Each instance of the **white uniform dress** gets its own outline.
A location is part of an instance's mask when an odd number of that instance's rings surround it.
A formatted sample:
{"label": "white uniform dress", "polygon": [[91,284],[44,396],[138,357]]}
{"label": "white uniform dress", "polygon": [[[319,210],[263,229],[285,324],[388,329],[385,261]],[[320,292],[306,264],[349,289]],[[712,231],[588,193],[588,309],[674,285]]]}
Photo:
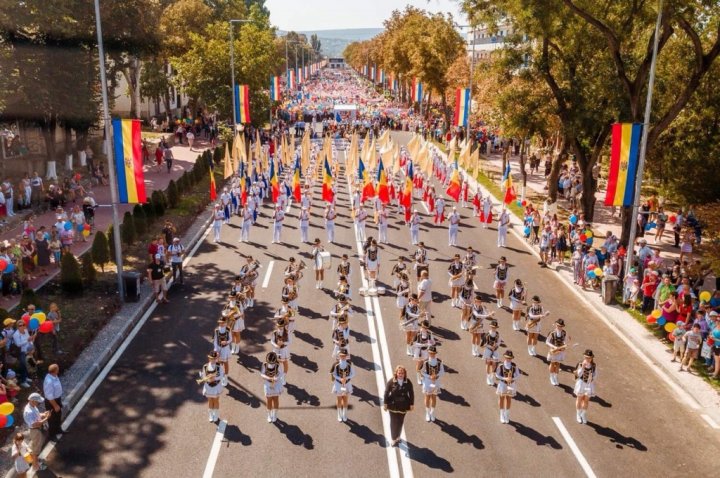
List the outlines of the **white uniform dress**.
{"label": "white uniform dress", "polygon": [[[291,337],[286,330],[279,332],[275,330],[272,335],[271,340],[272,351],[276,353],[278,357],[278,360],[284,361],[285,360],[289,360],[290,354],[289,349],[289,345],[291,341]],[[281,346],[280,341],[283,341]]]}
{"label": "white uniform dress", "polygon": [[266,397],[273,397],[281,395],[283,390],[284,377],[284,373],[281,367],[276,363],[263,363],[261,370],[261,376],[263,379],[263,389]]}
{"label": "white uniform dress", "polygon": [[484,360],[488,360],[499,361],[499,346],[502,342],[500,338],[500,334],[495,330],[495,335],[492,335],[493,331],[492,330],[482,336],[481,344],[484,348],[482,357]]}
{"label": "white uniform dress", "polygon": [[[441,359],[436,358],[434,364],[432,364],[430,359],[425,361],[421,370],[422,376],[422,392],[427,395],[429,394],[436,395],[440,393],[441,389],[441,379],[445,372],[444,366]],[[436,379],[434,383],[431,379],[432,374],[436,376]]]}
{"label": "white uniform dress", "polygon": [[532,304],[528,310],[527,315],[527,324],[526,329],[528,333],[540,333],[541,324],[541,320],[545,315],[542,305],[538,304]]}
{"label": "white uniform dress", "polygon": [[583,362],[581,362],[576,366],[575,373],[577,378],[575,383],[574,392],[575,396],[587,396],[591,397],[595,396],[595,382],[597,374],[596,364],[593,361],[590,368],[584,366]]}
{"label": "white uniform dress", "polygon": [[[508,395],[514,397],[517,392],[517,380],[520,375],[520,370],[514,362],[511,362],[509,366],[503,362],[496,367],[496,378],[499,380],[496,392],[497,395]],[[503,379],[509,376],[512,380],[509,384]]]}
{"label": "white uniform dress", "polygon": [[435,345],[435,340],[432,334],[428,331],[426,335],[422,335],[422,331],[416,334],[413,345],[413,356],[414,360],[420,360],[424,361],[428,359],[429,356],[428,349],[431,345]]}
{"label": "white uniform dress", "polygon": [[[342,396],[352,394],[353,387],[351,381],[355,374],[354,368],[350,360],[346,360],[344,364],[340,361],[334,364],[331,371],[331,374],[333,378],[332,393],[338,396]],[[343,389],[343,385],[341,381],[342,378],[345,378],[344,391]]]}
{"label": "white uniform dress", "polygon": [[[556,330],[549,334],[546,340],[546,345],[553,347],[557,347],[561,346],[566,345],[567,335],[564,330]],[[565,357],[565,349],[553,353],[550,350],[547,355],[547,360],[551,362],[562,362]]]}
{"label": "white uniform dress", "polygon": [[522,310],[523,306],[523,302],[525,299],[525,289],[523,288],[517,289],[517,287],[513,287],[509,294],[510,302],[510,308],[514,311],[518,310]]}
{"label": "white uniform dress", "polygon": [[213,365],[213,370],[210,370],[209,364],[205,364],[200,373],[200,377],[204,378],[210,374],[214,373],[216,376],[215,380],[203,383],[203,396],[211,398],[219,397],[223,389],[222,380],[224,376],[224,371],[223,367],[216,364]]}
{"label": "white uniform dress", "polygon": [[419,316],[420,312],[419,305],[407,304],[405,307],[405,316],[403,320],[400,325],[402,330],[406,332],[413,332],[419,330]]}
{"label": "white uniform dress", "polygon": [[334,348],[331,356],[335,359],[337,359],[341,348],[349,349],[349,345],[350,331],[349,327],[338,327],[333,330],[332,339],[334,344]]}
{"label": "white uniform dress", "polygon": [[482,304],[478,307],[473,303],[471,306],[471,314],[469,320],[469,324],[468,330],[472,332],[475,328],[474,333],[483,333],[483,321],[491,316],[488,312],[486,308]]}
{"label": "white uniform dress", "polygon": [[[225,326],[222,331],[219,326],[214,332],[213,341],[214,351],[218,352],[218,360],[222,362],[228,361],[230,356],[230,343],[231,337],[230,332]],[[221,342],[226,342],[226,345],[221,345]]]}
{"label": "white uniform dress", "polygon": [[379,250],[375,247],[372,246],[367,249],[365,256],[365,263],[366,269],[370,272],[377,272],[379,267]]}
{"label": "white uniform dress", "polygon": [[505,264],[504,268],[499,265],[496,268],[495,272],[493,288],[496,289],[504,289],[507,282],[508,276],[508,268]]}
{"label": "white uniform dress", "polygon": [[[459,261],[456,262],[454,261],[448,266],[448,272],[449,278],[448,285],[451,287],[459,287],[463,286],[465,281],[462,275],[464,269],[462,263]],[[454,279],[453,280],[453,276],[460,276]]]}
{"label": "white uniform dress", "polygon": [[396,285],[396,296],[397,294],[396,303],[396,307],[399,309],[404,309],[408,303],[408,299],[410,291],[410,286],[409,282],[405,281],[399,281]]}
{"label": "white uniform dress", "polygon": [[230,313],[234,313],[236,318],[232,328],[232,332],[238,333],[243,331],[246,329],[244,317],[244,306],[240,301],[233,306],[225,310],[230,310]]}

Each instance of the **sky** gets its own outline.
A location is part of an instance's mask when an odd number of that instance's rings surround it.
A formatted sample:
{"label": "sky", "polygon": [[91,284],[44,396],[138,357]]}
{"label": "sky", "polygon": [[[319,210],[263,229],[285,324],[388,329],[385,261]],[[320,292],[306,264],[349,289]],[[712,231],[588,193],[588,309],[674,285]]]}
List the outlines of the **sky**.
{"label": "sky", "polygon": [[357,28],[382,28],[384,20],[388,18],[393,10],[403,10],[407,4],[432,12],[451,12],[456,22],[461,24],[466,22],[465,17],[460,14],[459,0],[299,0],[267,0],[265,5],[270,11],[270,19],[272,24],[283,30],[300,31]]}

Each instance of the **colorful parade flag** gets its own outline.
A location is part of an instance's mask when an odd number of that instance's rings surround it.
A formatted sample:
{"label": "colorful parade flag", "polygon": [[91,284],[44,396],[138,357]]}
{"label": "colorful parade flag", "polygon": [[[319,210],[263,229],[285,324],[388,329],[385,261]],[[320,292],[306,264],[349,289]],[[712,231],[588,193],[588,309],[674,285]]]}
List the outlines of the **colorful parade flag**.
{"label": "colorful parade flag", "polygon": [[469,88],[458,88],[456,92],[456,99],[454,119],[454,126],[467,127],[470,111],[470,106],[471,100]]}
{"label": "colorful parade flag", "polygon": [[362,191],[361,202],[364,202],[366,199],[374,197],[375,191],[371,180],[366,169],[363,161],[361,156],[359,159],[358,170],[358,175],[359,179],[363,182],[363,187]]}
{"label": "colorful parade flag", "polygon": [[382,158],[380,158],[377,169],[377,195],[380,200],[383,204],[388,204],[390,201],[390,196],[388,186],[387,176],[384,167]]}
{"label": "colorful parade flag", "polygon": [[247,191],[249,183],[248,178],[246,178],[245,169],[245,164],[243,161],[240,165],[239,177],[240,177],[241,201],[241,205],[244,207],[247,201]]}
{"label": "colorful parade flag", "polygon": [[270,163],[270,173],[269,173],[271,188],[272,200],[276,204],[280,193],[279,185],[277,174],[275,167],[275,162],[273,159]]}
{"label": "colorful parade flag", "polygon": [[413,164],[411,160],[408,164],[404,190],[402,194],[400,202],[406,208],[410,208],[412,200],[413,185],[414,177]]}
{"label": "colorful parade flag", "polygon": [[230,156],[229,149],[227,141],[225,144],[224,167],[224,175],[223,173],[224,179],[229,178],[234,172],[232,163],[232,159]]}
{"label": "colorful parade flag", "polygon": [[461,187],[460,178],[458,170],[458,164],[455,160],[453,171],[450,180],[449,185],[445,193],[452,198],[458,203],[461,191]]}
{"label": "colorful parade flag", "polygon": [[611,154],[605,202],[605,206],[631,206],[634,201],[634,191],[639,157],[640,141],[642,130],[642,123],[617,123],[612,126]]}
{"label": "colorful parade flag", "polygon": [[299,203],[301,199],[301,173],[300,158],[298,157],[295,164],[292,182],[292,191],[294,199]]}
{"label": "colorful parade flag", "polygon": [[512,181],[512,176],[511,172],[510,163],[508,162],[503,176],[502,185],[505,190],[504,203],[509,204],[513,202],[516,198],[514,187]]}
{"label": "colorful parade flag", "polygon": [[288,69],[287,72],[287,82],[288,88],[293,91],[296,87],[295,78],[295,73],[294,69]]}
{"label": "colorful parade flag", "polygon": [[270,97],[271,101],[280,101],[282,97],[281,94],[280,76],[271,76],[270,91]]}
{"label": "colorful parade flag", "polygon": [[209,166],[210,188],[210,199],[211,201],[215,201],[217,197],[217,190],[214,175],[213,168]]}
{"label": "colorful parade flag", "polygon": [[144,181],[141,134],[141,121],[130,119],[112,119],[115,168],[117,177],[119,199],[120,203],[145,203],[147,199]]}
{"label": "colorful parade flag", "polygon": [[249,89],[249,85],[235,85],[235,111],[236,115],[235,117],[238,122],[242,124],[250,123],[250,112]]}
{"label": "colorful parade flag", "polygon": [[322,198],[327,202],[332,203],[334,199],[333,184],[333,179],[331,170],[326,156],[324,162],[323,173],[322,194]]}
{"label": "colorful parade flag", "polygon": [[416,78],[414,78],[412,83],[411,98],[413,102],[421,102],[423,98],[423,86],[421,82]]}

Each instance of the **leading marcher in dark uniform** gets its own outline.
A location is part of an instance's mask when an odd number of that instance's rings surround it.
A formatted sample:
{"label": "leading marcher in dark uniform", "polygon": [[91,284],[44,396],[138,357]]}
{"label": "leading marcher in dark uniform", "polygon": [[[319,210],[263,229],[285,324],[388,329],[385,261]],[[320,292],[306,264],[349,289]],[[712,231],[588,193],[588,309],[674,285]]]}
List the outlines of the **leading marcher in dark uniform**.
{"label": "leading marcher in dark uniform", "polygon": [[407,370],[402,366],[397,366],[395,370],[393,378],[387,382],[383,400],[384,402],[383,408],[390,413],[391,446],[396,446],[399,442],[406,414],[414,409],[414,395],[413,386],[407,375]]}

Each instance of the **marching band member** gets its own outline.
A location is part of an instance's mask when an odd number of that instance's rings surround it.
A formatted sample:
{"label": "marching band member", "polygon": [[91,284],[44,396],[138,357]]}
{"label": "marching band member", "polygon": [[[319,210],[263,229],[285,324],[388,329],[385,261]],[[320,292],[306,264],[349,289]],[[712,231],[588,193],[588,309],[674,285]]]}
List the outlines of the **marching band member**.
{"label": "marching band member", "polygon": [[273,214],[273,238],[272,243],[281,243],[282,226],[285,218],[285,213],[283,209],[278,205],[275,210]]}
{"label": "marching band member", "polygon": [[228,187],[224,187],[222,192],[219,198],[222,205],[222,209],[224,218],[224,224],[230,224],[231,209],[231,205],[232,197],[228,191]]}
{"label": "marching band member", "polygon": [[230,297],[229,301],[222,313],[222,316],[226,318],[231,323],[230,327],[232,336],[232,340],[230,346],[231,350],[231,354],[238,354],[240,349],[241,337],[241,332],[245,329],[244,312],[244,308],[241,300],[239,300],[242,296],[238,294],[237,300],[234,295]]}
{"label": "marching band member", "polygon": [[396,305],[400,312],[400,320],[403,321],[405,308],[407,306],[410,294],[410,287],[409,278],[406,272],[400,272],[398,275],[398,279],[396,279]]}
{"label": "marching band member", "polygon": [[449,216],[449,224],[448,228],[449,240],[449,246],[456,246],[460,220],[461,219],[456,207],[453,205],[452,211]]}
{"label": "marching band member", "polygon": [[388,229],[388,213],[385,205],[383,203],[378,213],[379,242],[384,244],[388,243],[387,233]]}
{"label": "marching band member", "polygon": [[478,187],[473,197],[472,203],[473,205],[473,215],[474,217],[478,217],[480,213],[481,206],[483,202],[482,192],[481,191],[479,187]]}
{"label": "marching band member", "polygon": [[365,253],[364,262],[367,273],[368,285],[369,289],[376,289],[376,282],[380,266],[379,257],[379,250],[375,239],[371,238],[369,242],[369,246],[365,248]]}
{"label": "marching band member", "polygon": [[225,376],[222,368],[217,365],[218,354],[215,350],[207,355],[208,361],[203,366],[199,373],[200,378],[196,381],[203,384],[202,394],[208,399],[208,415],[210,423],[218,420],[219,406],[219,398],[222,392]]}
{"label": "marching band member", "polygon": [[246,298],[245,307],[252,307],[254,304],[255,290],[259,276],[258,270],[260,266],[259,262],[255,261],[252,256],[246,256],[246,264],[241,267],[239,274],[243,287],[242,291]]}
{"label": "marching band member", "polygon": [[441,390],[441,379],[445,372],[444,366],[441,359],[437,358],[437,350],[435,345],[432,345],[427,348],[428,358],[424,362],[422,366],[422,387],[426,411],[426,422],[435,421],[435,416],[434,414],[437,401],[437,397]]}
{"label": "marching band member", "polygon": [[547,355],[547,359],[549,362],[550,381],[552,385],[559,386],[558,374],[560,369],[560,364],[564,359],[567,346],[570,339],[564,329],[565,325],[563,319],[559,318],[554,322],[554,331],[547,335],[546,343],[550,349]]}
{"label": "marching band member", "polygon": [[514,286],[508,295],[510,302],[510,307],[512,311],[512,326],[513,330],[517,331],[521,330],[520,323],[522,309],[527,306],[526,299],[526,292],[522,282],[520,279],[516,279]]}
{"label": "marching band member", "polygon": [[470,318],[473,302],[473,298],[475,286],[472,278],[470,275],[464,282],[459,295],[460,295],[459,299],[461,306],[461,322],[460,326],[461,330],[468,330],[468,323]]}
{"label": "marching band member", "polygon": [[344,313],[337,316],[337,325],[332,334],[332,340],[334,344],[334,348],[332,354],[333,359],[338,359],[338,355],[342,349],[347,349],[349,346],[350,330],[348,324],[348,317],[346,313]]}
{"label": "marching band member", "polygon": [[267,415],[267,419],[268,423],[277,421],[277,411],[279,407],[279,398],[283,390],[283,384],[285,383],[284,374],[278,363],[278,356],[276,352],[269,352],[266,356],[265,362],[261,365],[261,371],[260,375],[263,380],[263,388],[266,399]]}
{"label": "marching band member", "polygon": [[467,205],[468,199],[469,185],[467,180],[463,180],[461,187],[461,207],[465,208]]}
{"label": "marching band member", "polygon": [[430,325],[429,321],[425,319],[420,324],[420,331],[416,333],[413,342],[413,355],[416,365],[417,381],[419,385],[422,384],[421,369],[424,362],[428,357],[428,348],[436,343],[434,336],[429,329]]}
{"label": "marching band member", "polygon": [[282,300],[287,301],[288,307],[296,311],[297,311],[297,307],[298,289],[295,283],[295,276],[291,274],[285,278],[285,284],[281,292],[281,296]]}
{"label": "marching band member", "polygon": [[[291,340],[291,335],[289,334],[287,326],[289,321],[284,317],[280,317],[276,319],[275,329],[272,333],[270,342],[274,353],[277,355],[277,359],[282,365],[283,373],[285,376],[288,372],[289,365],[288,361],[290,356],[289,347]],[[283,375],[283,384],[285,380]]]}
{"label": "marching band member", "polygon": [[498,222],[498,232],[497,247],[506,247],[507,234],[510,221],[510,217],[507,209],[503,208],[499,217]]}
{"label": "marching band member", "polygon": [[404,256],[398,256],[397,262],[393,267],[391,274],[394,277],[393,282],[393,286],[396,287],[400,281],[402,274],[408,275],[408,271]]}
{"label": "marching band member", "polygon": [[474,270],[477,265],[477,256],[475,252],[472,247],[473,246],[468,246],[466,250],[466,254],[463,258],[463,265],[466,271],[470,272]]}
{"label": "marching band member", "polygon": [[213,349],[218,355],[217,360],[224,370],[224,374],[222,378],[222,385],[227,386],[227,376],[229,372],[229,361],[231,336],[230,332],[227,328],[227,320],[222,316],[218,321],[218,327],[214,329],[213,340]]}
{"label": "marching band member", "polygon": [[483,228],[487,230],[488,224],[492,223],[492,201],[489,195],[487,195],[483,203],[482,208],[480,219],[483,224]]}
{"label": "marching band member", "polygon": [[324,270],[322,258],[319,253],[324,251],[324,249],[320,242],[319,238],[314,239],[314,246],[311,253],[314,261],[314,266],[316,285],[316,289],[321,289],[323,286],[324,274]]}
{"label": "marching band member", "polygon": [[427,261],[427,251],[425,248],[424,242],[418,242],[418,248],[413,255],[414,263],[414,268],[416,272],[417,279],[420,279],[421,273],[424,271],[428,271],[429,267]]}
{"label": "marching band member", "polygon": [[305,184],[305,188],[302,194],[301,199],[301,208],[303,208],[309,211],[311,206],[311,197],[308,184]]}
{"label": "marching band member", "polygon": [[345,277],[346,279],[349,277],[351,269],[349,259],[347,254],[342,254],[341,260],[336,269],[336,272],[338,276],[338,281],[340,277]]}
{"label": "marching band member", "polygon": [[327,204],[325,211],[325,223],[327,234],[328,239],[328,243],[332,244],[334,242],[335,234],[335,223],[336,213],[334,208],[332,204]]}
{"label": "marching band member", "polygon": [[336,395],[336,404],[339,423],[347,421],[347,415],[349,395],[352,394],[352,386],[351,381],[355,374],[355,371],[350,360],[348,360],[348,352],[346,348],[340,348],[338,355],[338,359],[331,369],[331,374],[333,382],[332,392]]}
{"label": "marching band member", "polygon": [[594,361],[594,355],[592,350],[588,349],[584,353],[583,361],[576,365],[574,373],[576,380],[574,391],[576,397],[576,410],[578,423],[587,423],[587,412],[589,405],[589,401],[591,397],[595,396],[595,383],[597,375],[596,365]]}
{"label": "marching band member", "polygon": [[464,276],[464,268],[461,262],[459,254],[455,254],[453,260],[448,267],[448,275],[449,277],[448,284],[451,289],[451,305],[454,307],[462,307],[462,302],[459,296],[460,290],[464,283],[463,274]]}
{"label": "marching band member", "polygon": [[496,292],[497,307],[501,308],[503,305],[504,292],[508,277],[508,270],[507,261],[505,256],[501,256],[495,270],[494,284],[495,294]]}
{"label": "marching band member", "polygon": [[488,312],[481,300],[481,295],[476,293],[471,306],[468,328],[467,330],[472,334],[472,345],[471,352],[474,357],[481,357],[480,347],[482,343],[484,320],[488,319],[494,315],[494,311]]}
{"label": "marching band member", "polygon": [[299,216],[299,226],[301,234],[301,243],[308,243],[308,233],[310,216],[307,208],[302,206]]}
{"label": "marching band member", "polygon": [[239,242],[248,242],[249,240],[250,229],[253,223],[253,213],[251,207],[247,204],[242,210],[242,217],[241,236]]}
{"label": "marching band member", "polygon": [[499,397],[500,419],[501,423],[511,423],[509,418],[512,398],[516,395],[516,382],[520,375],[520,370],[513,361],[514,357],[512,350],[507,350],[503,356],[503,363],[499,364],[496,369],[495,376],[499,381],[496,393]]}
{"label": "marching band member", "polygon": [[409,221],[409,225],[411,238],[411,245],[418,245],[419,241],[419,229],[421,220],[417,209],[414,209]]}
{"label": "marching band member", "polygon": [[499,334],[497,321],[493,319],[489,323],[490,330],[482,335],[480,346],[485,348],[484,349],[482,357],[486,362],[487,383],[490,387],[495,384],[495,366],[499,359],[498,349],[502,341]]}
{"label": "marching band member", "polygon": [[336,296],[344,296],[349,299],[351,298],[351,289],[346,276],[340,276],[337,287],[334,292]]}
{"label": "marching band member", "polygon": [[359,206],[355,216],[355,224],[357,228],[357,240],[364,243],[366,240],[366,234],[365,230],[367,215],[367,213],[364,209],[363,205],[359,203]]}
{"label": "marching band member", "polygon": [[338,326],[339,321],[341,316],[345,316],[349,324],[349,314],[351,313],[351,309],[346,295],[342,294],[337,294],[337,302],[330,311],[329,315],[332,320],[332,330],[334,331]]}
{"label": "marching band member", "polygon": [[435,208],[436,208],[435,212],[434,223],[437,224],[442,224],[445,219],[445,201],[443,197],[439,196],[435,203]]}
{"label": "marching band member", "polygon": [[406,333],[406,354],[409,356],[413,356],[413,339],[419,328],[419,322],[420,312],[417,294],[413,293],[409,297],[409,302],[404,308],[400,325],[401,329]]}
{"label": "marching band member", "polygon": [[221,208],[220,204],[215,204],[214,209],[212,214],[213,220],[213,225],[214,241],[215,243],[220,242],[221,235],[220,237],[221,230],[224,220],[224,214]]}
{"label": "marching band member", "polygon": [[538,335],[540,332],[540,322],[542,318],[548,316],[550,313],[545,311],[541,303],[539,296],[536,295],[532,297],[532,305],[528,308],[526,326],[528,351],[529,355],[534,356],[536,355],[535,345],[537,345]]}

